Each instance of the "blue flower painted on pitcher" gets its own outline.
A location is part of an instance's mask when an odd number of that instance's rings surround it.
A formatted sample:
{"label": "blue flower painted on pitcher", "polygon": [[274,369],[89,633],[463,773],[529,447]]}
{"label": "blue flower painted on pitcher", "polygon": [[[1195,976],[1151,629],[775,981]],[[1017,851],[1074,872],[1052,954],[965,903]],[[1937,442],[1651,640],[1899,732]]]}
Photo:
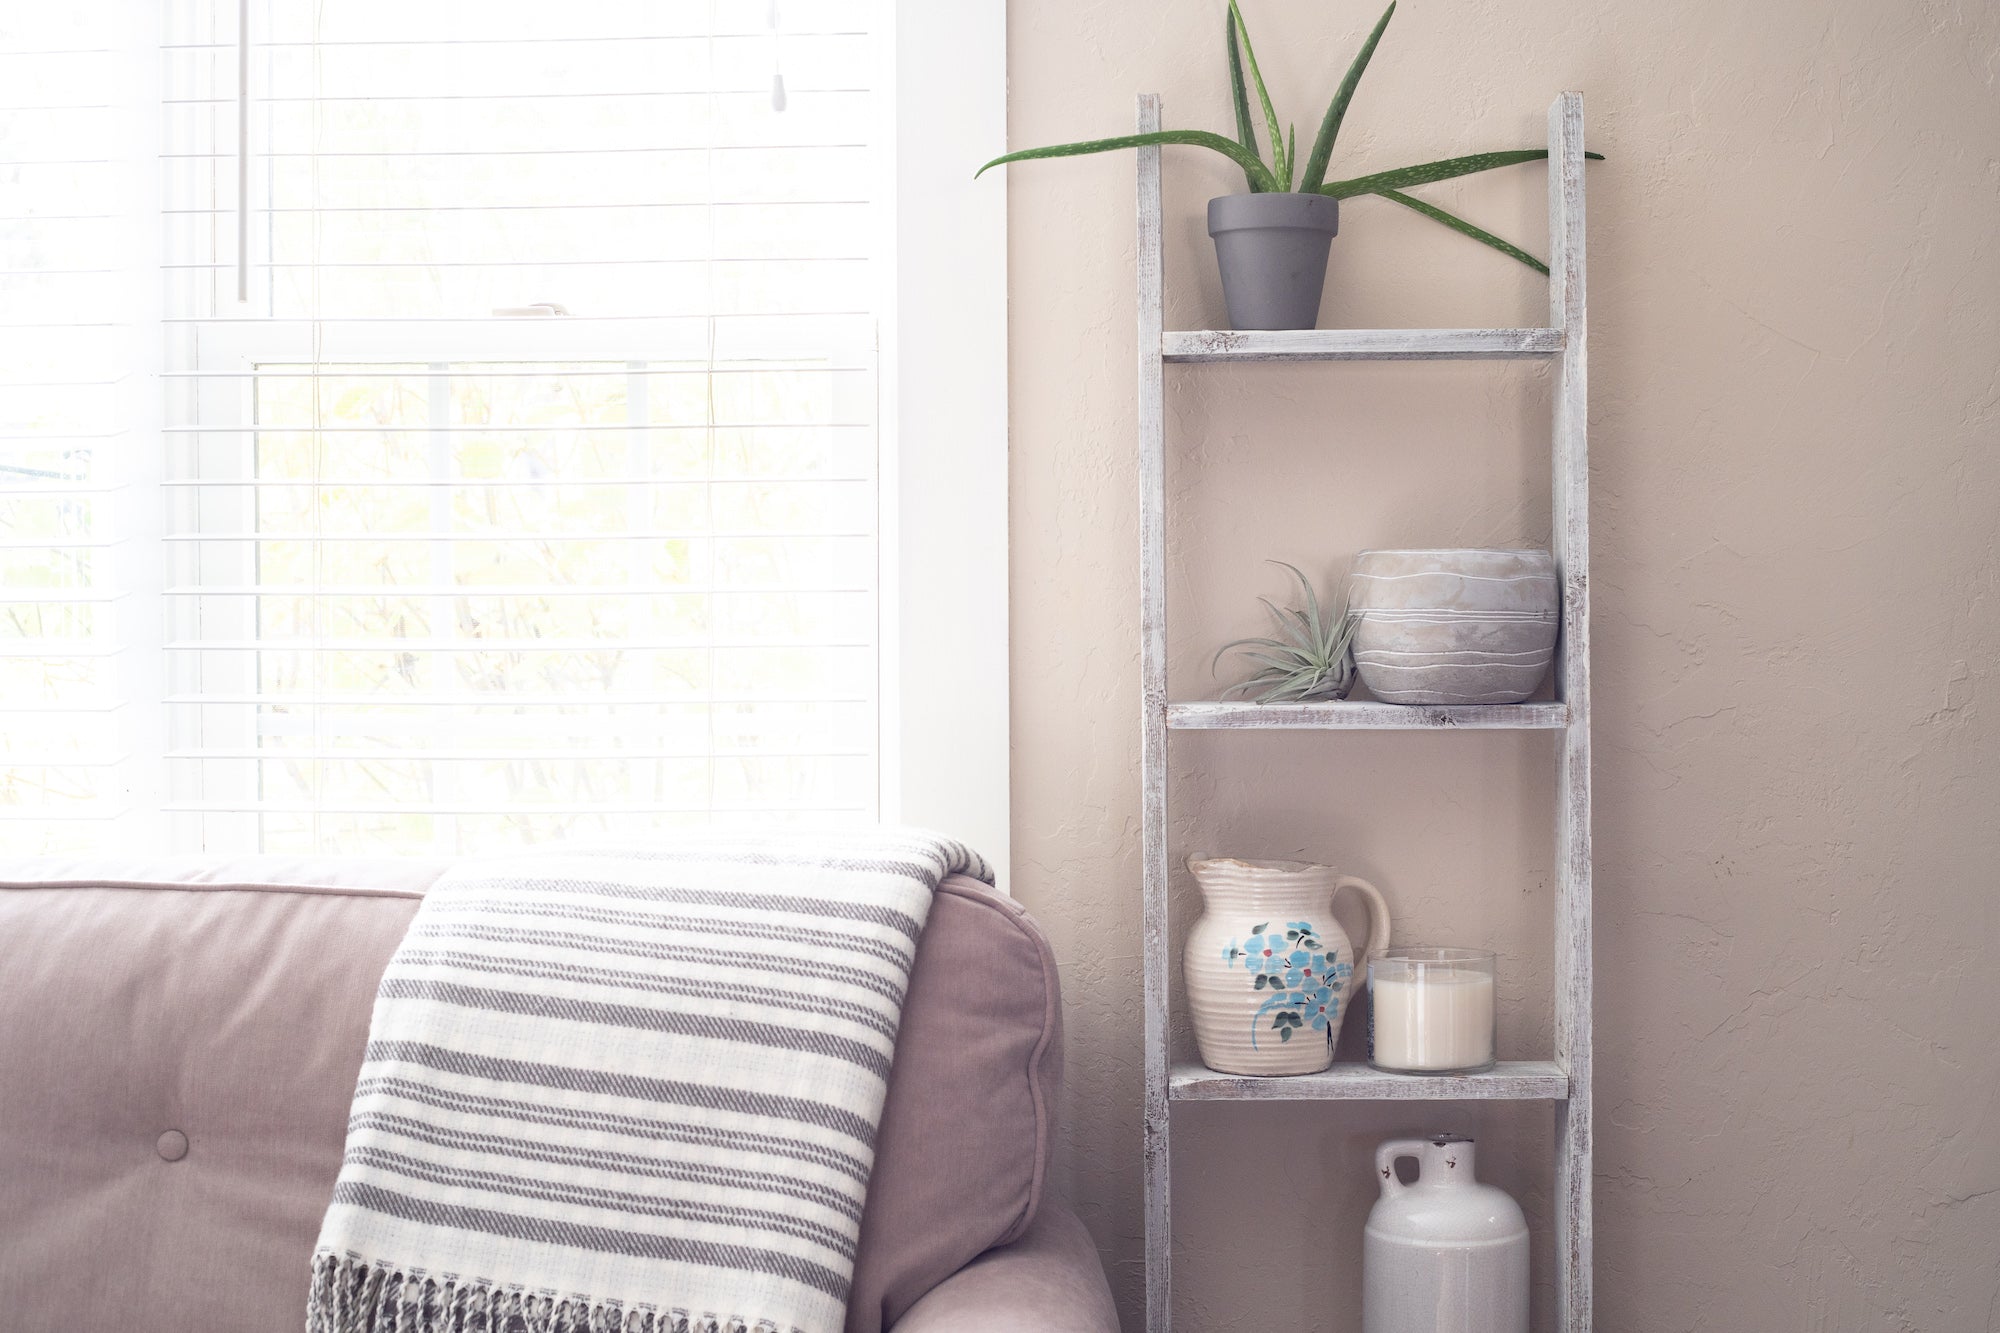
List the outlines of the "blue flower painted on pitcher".
{"label": "blue flower painted on pitcher", "polygon": [[1252,974],[1275,974],[1281,971],[1291,951],[1287,941],[1280,935],[1263,933],[1265,927],[1259,926],[1258,931],[1240,944],[1233,939],[1224,952],[1225,960],[1232,965],[1239,965]]}
{"label": "blue flower painted on pitcher", "polygon": [[1242,968],[1253,977],[1253,989],[1273,992],[1252,1017],[1251,1048],[1257,1049],[1259,1028],[1269,1016],[1269,1029],[1288,1043],[1295,1032],[1308,1028],[1325,1033],[1330,1046],[1339,1014],[1340,994],[1353,968],[1338,958],[1338,950],[1327,950],[1309,921],[1288,921],[1282,934],[1260,922],[1241,943],[1233,939],[1223,952],[1227,965]]}

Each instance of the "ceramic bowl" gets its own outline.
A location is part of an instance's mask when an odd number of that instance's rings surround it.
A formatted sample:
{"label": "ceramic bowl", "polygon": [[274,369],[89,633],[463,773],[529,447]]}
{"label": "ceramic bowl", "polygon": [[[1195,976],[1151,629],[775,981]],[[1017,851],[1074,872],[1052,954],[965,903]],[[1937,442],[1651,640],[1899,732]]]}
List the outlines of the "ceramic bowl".
{"label": "ceramic bowl", "polygon": [[1350,608],[1358,615],[1353,647],[1359,676],[1376,698],[1386,702],[1417,705],[1500,704],[1524,701],[1539,688],[1552,662],[1560,620],[1560,593],[1553,556],[1545,550],[1439,549],[1365,551],[1356,557],[1349,585]]}

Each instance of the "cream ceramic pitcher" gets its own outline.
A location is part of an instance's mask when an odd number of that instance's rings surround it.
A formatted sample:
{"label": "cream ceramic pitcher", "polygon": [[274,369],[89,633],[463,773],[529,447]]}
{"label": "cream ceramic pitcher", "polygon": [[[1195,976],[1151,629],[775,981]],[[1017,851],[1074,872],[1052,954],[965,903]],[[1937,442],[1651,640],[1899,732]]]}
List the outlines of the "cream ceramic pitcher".
{"label": "cream ceramic pitcher", "polygon": [[[1313,1074],[1330,1067],[1337,1034],[1353,993],[1366,979],[1366,957],[1389,946],[1390,919],[1381,893],[1368,881],[1315,864],[1194,856],[1187,863],[1204,897],[1204,910],[1187,937],[1184,979],[1201,1059],[1215,1071],[1251,1075]],[[1349,887],[1361,892],[1369,907],[1369,934],[1366,948],[1358,956],[1331,912],[1336,893]]]}

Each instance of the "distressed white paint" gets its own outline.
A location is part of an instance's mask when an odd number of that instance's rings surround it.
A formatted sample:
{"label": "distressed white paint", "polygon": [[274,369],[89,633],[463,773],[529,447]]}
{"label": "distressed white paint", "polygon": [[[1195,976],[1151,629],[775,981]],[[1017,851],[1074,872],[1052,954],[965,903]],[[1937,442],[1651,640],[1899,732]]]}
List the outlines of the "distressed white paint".
{"label": "distressed white paint", "polygon": [[1176,363],[1204,363],[1250,361],[1513,359],[1550,357],[1563,351],[1563,332],[1556,328],[1495,329],[1349,329],[1257,331],[1216,330],[1173,331],[1163,334],[1164,359]]}
{"label": "distressed white paint", "polygon": [[1382,730],[1491,729],[1561,729],[1567,725],[1568,710],[1562,702],[1530,702],[1512,705],[1408,706],[1366,701],[1342,701],[1260,704],[1234,701],[1186,701],[1168,705],[1168,727],[1178,730],[1246,729],[1357,729]]}
{"label": "distressed white paint", "polygon": [[[1169,1115],[1173,1102],[1197,1100],[1553,1100],[1557,1109],[1556,1216],[1561,1333],[1587,1333],[1591,1319],[1590,999],[1590,816],[1588,705],[1588,524],[1581,96],[1566,92],[1550,107],[1551,328],[1505,330],[1351,330],[1242,333],[1210,330],[1164,335],[1159,149],[1139,152],[1137,227],[1141,603],[1142,934],[1144,950],[1146,1333],[1168,1333],[1172,1322]],[[1559,703],[1413,709],[1377,704],[1259,705],[1192,702],[1166,705],[1164,361],[1256,361],[1328,359],[1475,359],[1556,355],[1558,379],[1552,451],[1554,549],[1566,600],[1557,670]],[[1243,1078],[1182,1064],[1169,1072],[1168,729],[1245,729],[1265,727],[1434,729],[1454,726],[1558,729],[1555,1061],[1503,1063],[1485,1074],[1441,1077],[1387,1074],[1351,1064],[1289,1078]],[[1138,105],[1141,132],[1159,126],[1159,98],[1144,94]],[[1413,716],[1396,722],[1383,709]]]}
{"label": "distressed white paint", "polygon": [[1215,1072],[1199,1064],[1183,1062],[1173,1066],[1170,1094],[1175,1101],[1247,1100],[1252,1101],[1383,1100],[1396,1101],[1483,1100],[1563,1100],[1568,1094],[1569,1081],[1561,1066],[1552,1061],[1502,1061],[1488,1071],[1474,1074],[1420,1075],[1384,1072],[1362,1064],[1341,1062],[1320,1073],[1282,1077],[1246,1077]]}
{"label": "distressed white paint", "polygon": [[1558,757],[1555,919],[1555,1056],[1570,1075],[1571,1094],[1557,1112],[1556,1221],[1558,1248],[1558,1315],[1563,1333],[1587,1333],[1592,1324],[1592,1153],[1591,1149],[1592,917],[1591,804],[1589,713],[1589,561],[1583,121],[1581,94],[1565,92],[1550,109],[1551,319],[1568,335],[1558,369],[1552,445],[1554,550],[1563,590],[1563,622],[1557,666],[1559,694],[1570,707]]}
{"label": "distressed white paint", "polygon": [[[1168,1333],[1171,1322],[1171,1202],[1170,1111],[1167,1085],[1170,1036],[1167,805],[1165,506],[1163,368],[1161,353],[1164,284],[1160,200],[1160,148],[1139,150],[1137,173],[1138,397],[1141,627],[1142,925],[1144,976],[1144,1154],[1146,1230],[1146,1317],[1148,1333]],[[1137,128],[1144,133],[1160,127],[1160,100],[1156,94],[1139,98]]]}

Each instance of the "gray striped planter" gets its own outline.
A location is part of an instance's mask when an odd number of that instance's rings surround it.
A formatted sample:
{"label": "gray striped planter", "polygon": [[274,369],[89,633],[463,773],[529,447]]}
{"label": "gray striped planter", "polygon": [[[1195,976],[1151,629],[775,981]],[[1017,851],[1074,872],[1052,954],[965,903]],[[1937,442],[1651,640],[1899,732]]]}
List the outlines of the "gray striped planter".
{"label": "gray striped planter", "polygon": [[1442,549],[1362,552],[1356,559],[1350,581],[1349,605],[1357,620],[1353,647],[1358,673],[1370,692],[1384,702],[1418,705],[1499,704],[1523,702],[1539,688],[1552,662],[1560,618],[1560,593],[1552,554],[1541,550]]}

